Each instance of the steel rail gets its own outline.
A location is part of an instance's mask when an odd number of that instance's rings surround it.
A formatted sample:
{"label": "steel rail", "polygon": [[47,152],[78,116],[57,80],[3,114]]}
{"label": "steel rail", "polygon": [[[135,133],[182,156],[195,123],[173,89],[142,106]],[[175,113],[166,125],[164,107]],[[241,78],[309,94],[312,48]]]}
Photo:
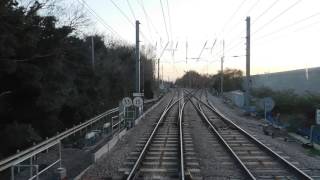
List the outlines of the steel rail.
{"label": "steel rail", "polygon": [[[109,110],[94,117],[85,122],[75,126],[53,137],[41,142],[38,144],[20,152],[16,154],[10,156],[0,161],[0,172],[25,160],[55,145],[61,141],[63,139],[79,131],[96,122],[102,118],[111,114],[119,111],[118,107]],[[159,100],[159,98],[155,98],[155,99],[148,100],[144,103],[150,103]]]}
{"label": "steel rail", "polygon": [[301,178],[301,179],[312,180],[313,178],[308,175],[304,172],[282,157],[277,153],[265,145],[260,141],[251,135],[243,129],[233,122],[228,118],[222,114],[219,110],[214,107],[208,99],[207,98],[207,103],[206,103],[201,100],[200,100],[195,96],[193,96],[194,98],[207,107],[212,111],[217,114],[220,118],[236,128],[237,129],[243,134],[247,137],[253,142],[263,149],[264,149],[272,156],[277,158],[287,167],[295,174]]}
{"label": "steel rail", "polygon": [[182,104],[181,105],[179,109],[179,129],[180,145],[180,166],[181,180],[184,180],[185,179],[184,166],[184,153],[183,136],[183,125],[182,123],[183,119],[183,115],[184,107],[186,103],[187,102],[184,102],[179,104],[179,105]]}
{"label": "steel rail", "polygon": [[249,179],[256,180],[256,178],[254,176],[242,161],[236,154],[224,139],[220,134],[216,128],[214,127],[212,123],[205,114],[202,109],[200,104],[199,103],[197,107],[191,100],[191,102],[197,111],[202,117],[209,126],[213,131],[216,136],[217,136],[220,141],[227,149],[231,154],[236,161],[240,166],[245,173],[251,178]]}
{"label": "steel rail", "polygon": [[163,120],[167,114],[167,113],[173,106],[174,105],[178,102],[179,102],[181,98],[173,102],[172,103],[173,99],[170,101],[161,115],[156,125],[148,139],[141,152],[133,167],[130,172],[127,178],[127,180],[130,180],[134,178],[135,174],[143,159],[146,153],[147,149],[151,143],[152,140],[156,132],[157,131],[160,124]]}
{"label": "steel rail", "polygon": [[308,180],[312,180],[314,179],[298,168],[290,162],[268,147],[256,138],[251,135],[243,129],[237,125],[225,116],[218,110],[209,102],[209,105],[206,106],[218,115],[218,116],[230,124],[237,128],[240,132],[246,136],[262,148],[266,150],[267,150],[268,153],[277,158],[286,166],[290,168],[292,172],[296,174],[299,178]]}
{"label": "steel rail", "polygon": [[[134,179],[135,176],[139,166],[140,166],[143,159],[149,146],[150,145],[153,138],[160,125],[170,109],[178,102],[183,98],[183,97],[176,99],[178,100],[173,101],[173,100],[175,96],[173,96],[169,103],[167,105],[165,109],[161,115],[156,125],[148,139],[143,148],[140,154],[139,155],[138,159],[136,160],[134,165],[126,179],[129,180]],[[189,94],[192,93],[191,91]]]}

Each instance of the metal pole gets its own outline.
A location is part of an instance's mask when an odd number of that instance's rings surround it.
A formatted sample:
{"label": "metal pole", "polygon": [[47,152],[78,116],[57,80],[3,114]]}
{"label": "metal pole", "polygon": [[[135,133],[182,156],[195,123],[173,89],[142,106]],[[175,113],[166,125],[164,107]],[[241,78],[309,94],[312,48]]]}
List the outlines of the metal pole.
{"label": "metal pole", "polygon": [[95,62],[94,49],[94,39],[92,35],[91,39],[91,43],[92,45],[91,44],[92,56],[92,68],[94,71],[95,67]]}
{"label": "metal pole", "polygon": [[36,176],[37,174],[36,179],[37,180],[39,180],[39,165],[36,165]]}
{"label": "metal pole", "polygon": [[220,79],[221,77],[220,91],[221,95],[223,95],[223,82],[224,78],[223,75],[223,70],[224,56],[225,42],[223,39],[223,45],[222,43],[223,47],[223,54],[221,58],[221,75]]}
{"label": "metal pole", "polygon": [[61,150],[62,152],[61,147],[62,149],[61,142],[61,141],[59,141],[59,166],[61,169],[62,165],[62,155]]}
{"label": "metal pole", "polygon": [[251,85],[250,78],[250,18],[249,15],[246,19],[246,81],[245,98],[245,106],[248,107],[250,106],[250,83]]}
{"label": "metal pole", "polygon": [[14,180],[15,179],[14,166],[11,166],[11,180]]}
{"label": "metal pole", "polygon": [[135,67],[136,75],[136,82],[135,86],[136,85],[135,89],[136,93],[140,93],[140,60],[139,43],[139,24],[140,24],[138,20],[136,22],[136,47],[135,51],[136,61],[136,69]]}
{"label": "metal pole", "polygon": [[33,163],[33,160],[31,156],[30,159],[30,177],[34,176],[33,175],[33,165],[32,167]]}
{"label": "metal pole", "polygon": [[158,87],[160,87],[160,59],[158,59]]}

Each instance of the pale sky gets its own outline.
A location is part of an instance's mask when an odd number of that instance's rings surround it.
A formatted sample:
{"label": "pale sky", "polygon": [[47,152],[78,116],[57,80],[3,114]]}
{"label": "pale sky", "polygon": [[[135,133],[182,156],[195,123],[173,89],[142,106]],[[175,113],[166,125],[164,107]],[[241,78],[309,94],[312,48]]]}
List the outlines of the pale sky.
{"label": "pale sky", "polygon": [[[160,60],[164,78],[174,80],[188,70],[194,70],[203,74],[215,74],[220,68],[220,58],[222,54],[222,40],[225,40],[225,68],[237,68],[245,71],[245,20],[246,16],[251,16],[251,74],[257,74],[320,66],[320,51],[319,47],[320,37],[320,0],[314,0],[160,0],[112,0],[124,12],[125,17],[111,0],[86,0],[87,4],[109,25],[124,39],[132,45],[135,41],[134,17],[141,22],[141,45],[151,45],[155,47],[157,58],[169,39],[169,44]],[[95,30],[105,34],[110,34],[110,31],[105,28],[95,18],[91,17],[95,24]],[[207,47],[203,50],[200,61],[191,58],[198,58],[204,45],[207,41]],[[186,64],[186,42],[188,42],[188,59]],[[161,3],[162,2],[167,29],[166,31],[162,10]],[[216,38],[216,43],[211,53],[211,48]],[[177,48],[173,55],[171,49],[175,49],[177,44]],[[143,11],[144,6],[148,19]],[[74,1],[80,4],[81,0]],[[130,10],[129,3],[133,11]],[[241,56],[236,58],[231,56]],[[129,22],[125,16],[129,18]]]}

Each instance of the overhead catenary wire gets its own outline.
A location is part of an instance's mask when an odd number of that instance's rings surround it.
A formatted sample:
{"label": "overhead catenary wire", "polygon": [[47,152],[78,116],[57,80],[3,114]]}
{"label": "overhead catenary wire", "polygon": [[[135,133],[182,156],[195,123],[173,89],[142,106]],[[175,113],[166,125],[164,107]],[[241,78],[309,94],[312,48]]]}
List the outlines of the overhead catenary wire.
{"label": "overhead catenary wire", "polygon": [[254,24],[262,17],[274,7],[279,1],[280,0],[275,0],[272,4],[265,9],[261,14],[256,17],[258,18],[255,18],[251,24],[253,25]]}
{"label": "overhead catenary wire", "polygon": [[294,31],[296,32],[301,31],[301,30],[309,28],[315,25],[320,24],[320,21],[315,21],[317,22],[313,22],[305,26],[299,28]]}
{"label": "overhead catenary wire", "polygon": [[142,9],[143,11],[146,15],[149,21],[153,28],[156,33],[156,35],[157,33],[160,38],[161,36],[159,32],[153,23],[153,22],[147,12],[145,8],[144,4],[142,0],[139,2],[139,0],[136,0]]}
{"label": "overhead catenary wire", "polygon": [[103,19],[90,7],[88,3],[85,2],[87,1],[82,0],[78,0],[79,3],[84,6],[93,17],[97,19],[98,23],[99,21],[103,26],[104,27],[112,33],[116,35],[122,39],[122,40],[126,40],[116,31]]}
{"label": "overhead catenary wire", "polygon": [[162,0],[160,0],[160,1],[162,12],[163,17],[164,21],[165,28],[167,37],[168,42],[170,40],[167,26],[165,15],[163,5]]}
{"label": "overhead catenary wire", "polygon": [[113,0],[110,0],[110,1],[119,11],[125,18],[127,21],[135,27],[134,21],[131,20],[122,10]]}
{"label": "overhead catenary wire", "polygon": [[169,6],[169,2],[170,1],[166,0],[167,4],[168,18],[169,22],[169,26],[171,38],[171,42],[173,38],[172,28],[171,17],[171,15]]}
{"label": "overhead catenary wire", "polygon": [[[250,14],[251,12],[258,4],[261,0],[256,0],[254,3],[248,10],[245,14],[247,16],[249,16],[249,12]],[[239,25],[243,23],[244,22],[240,21],[238,23],[231,28],[228,29],[230,29],[227,33],[227,35],[234,31],[235,30],[236,30]]]}
{"label": "overhead catenary wire", "polygon": [[267,26],[279,18],[284,14],[294,7],[303,0],[298,0],[295,2],[287,8],[286,9],[282,11],[271,19],[272,20],[266,21],[268,22],[264,24],[255,30],[252,34],[252,35],[255,34],[260,31]]}
{"label": "overhead catenary wire", "polygon": [[224,31],[226,27],[227,27],[234,17],[238,12],[244,4],[246,1],[247,0],[243,0],[238,6],[237,8],[227,21],[224,26],[223,25],[222,31]]}
{"label": "overhead catenary wire", "polygon": [[136,17],[130,2],[128,1],[130,0],[127,0],[127,3],[129,7],[131,13],[134,19],[135,21],[136,19]]}
{"label": "overhead catenary wire", "polygon": [[[135,23],[132,21],[130,19],[122,10],[113,0],[110,0],[111,2],[119,11],[125,18],[129,23],[130,24],[134,27],[132,28],[135,28]],[[144,39],[145,39],[151,44],[152,44],[152,40],[151,42],[144,34],[140,29],[140,32]]]}
{"label": "overhead catenary wire", "polygon": [[[149,19],[144,7],[145,6],[141,6],[144,8],[142,8],[145,16],[145,20],[146,20],[149,33],[152,40],[153,40],[153,37],[151,31]],[[140,0],[141,4],[143,4],[142,0]]]}
{"label": "overhead catenary wire", "polygon": [[287,29],[291,27],[296,26],[296,25],[306,21],[312,18],[320,15],[320,12],[318,12],[316,13],[311,15],[303,18],[299,20],[289,24],[280,28],[276,30],[266,34],[255,39],[257,40],[262,39],[277,33]]}

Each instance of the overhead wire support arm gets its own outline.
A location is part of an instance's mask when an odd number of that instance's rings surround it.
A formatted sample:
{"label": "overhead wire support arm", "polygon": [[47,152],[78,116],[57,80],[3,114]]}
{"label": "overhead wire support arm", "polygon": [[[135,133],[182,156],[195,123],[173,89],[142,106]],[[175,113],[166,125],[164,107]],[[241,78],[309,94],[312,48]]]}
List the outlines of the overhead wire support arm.
{"label": "overhead wire support arm", "polygon": [[199,62],[199,58],[200,59],[203,52],[206,46],[207,42],[207,40],[204,44],[203,48],[202,48],[200,53],[197,59]]}

